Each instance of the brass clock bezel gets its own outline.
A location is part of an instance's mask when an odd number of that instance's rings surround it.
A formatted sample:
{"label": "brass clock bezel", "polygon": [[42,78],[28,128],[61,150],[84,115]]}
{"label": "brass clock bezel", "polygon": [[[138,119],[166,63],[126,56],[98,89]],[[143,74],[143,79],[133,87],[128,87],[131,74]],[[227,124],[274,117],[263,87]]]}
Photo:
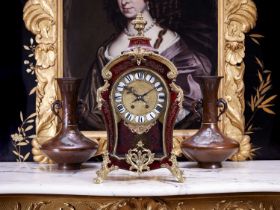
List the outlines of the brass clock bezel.
{"label": "brass clock bezel", "polygon": [[[154,71],[146,67],[134,67],[129,69],[128,69],[118,77],[118,78],[114,83],[110,92],[110,97],[111,105],[114,111],[116,111],[117,115],[117,118],[115,118],[118,122],[122,119],[125,123],[130,124],[137,126],[137,125],[142,126],[146,126],[155,122],[158,120],[162,123],[164,119],[163,114],[168,106],[169,104],[170,96],[170,92],[167,85],[166,86],[166,81],[163,79],[161,75]],[[147,121],[143,123],[132,122],[126,119],[122,114],[117,111],[117,107],[118,103],[116,103],[114,99],[114,95],[117,91],[116,92],[116,87],[121,81],[127,75],[131,73],[138,72],[136,71],[141,71],[150,73],[150,74],[155,76],[157,80],[159,80],[162,85],[163,85],[164,89],[165,90],[161,92],[164,92],[166,95],[165,101],[160,105],[163,105],[163,109],[158,116],[154,119],[150,121]]]}

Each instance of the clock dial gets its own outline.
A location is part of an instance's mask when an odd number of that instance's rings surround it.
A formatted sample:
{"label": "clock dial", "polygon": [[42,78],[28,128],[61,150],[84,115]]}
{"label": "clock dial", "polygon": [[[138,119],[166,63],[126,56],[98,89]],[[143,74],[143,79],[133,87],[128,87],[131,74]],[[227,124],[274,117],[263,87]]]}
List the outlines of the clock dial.
{"label": "clock dial", "polygon": [[114,106],[121,117],[124,120],[128,123],[135,124],[146,124],[154,121],[158,119],[165,108],[166,102],[167,92],[166,88],[161,79],[158,75],[147,70],[141,70],[139,69],[132,72],[126,74],[121,77],[116,83],[113,88],[112,95]]}

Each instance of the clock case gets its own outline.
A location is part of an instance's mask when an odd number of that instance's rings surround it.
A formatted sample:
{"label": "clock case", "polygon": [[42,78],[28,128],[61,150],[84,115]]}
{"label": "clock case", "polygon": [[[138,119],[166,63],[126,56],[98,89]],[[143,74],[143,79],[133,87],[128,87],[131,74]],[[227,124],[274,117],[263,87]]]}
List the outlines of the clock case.
{"label": "clock case", "polygon": [[[97,98],[99,109],[102,111],[107,132],[107,149],[103,155],[103,161],[101,169],[97,173],[96,183],[101,183],[107,176],[109,172],[118,168],[128,170],[134,171],[140,174],[145,171],[156,169],[164,167],[170,170],[173,175],[181,182],[183,181],[182,173],[178,166],[175,154],[172,153],[173,143],[173,130],[177,114],[182,107],[183,93],[182,89],[175,84],[177,74],[177,70],[173,63],[167,59],[159,55],[150,45],[150,39],[144,36],[142,31],[144,27],[140,25],[140,30],[135,23],[135,27],[138,32],[138,36],[130,38],[130,43],[128,49],[119,56],[109,62],[102,70],[102,76],[104,80],[104,85],[97,90]],[[150,71],[159,76],[167,91],[165,107],[161,117],[151,124],[148,123],[144,125],[128,126],[126,122],[120,117],[114,105],[112,94],[114,86],[124,74],[130,73],[139,69],[143,69],[148,72]],[[138,22],[144,21],[140,13],[134,22]]]}

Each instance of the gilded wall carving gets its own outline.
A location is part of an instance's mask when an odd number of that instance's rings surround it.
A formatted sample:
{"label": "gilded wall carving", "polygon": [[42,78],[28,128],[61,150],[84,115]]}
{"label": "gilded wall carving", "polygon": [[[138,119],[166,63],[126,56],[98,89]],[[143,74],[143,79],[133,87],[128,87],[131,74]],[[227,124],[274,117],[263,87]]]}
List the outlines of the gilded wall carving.
{"label": "gilded wall carving", "polygon": [[[257,17],[255,3],[251,0],[227,0],[225,1],[219,0],[219,9],[224,11],[219,13],[224,14],[222,21],[219,21],[223,34],[218,36],[221,48],[220,59],[223,59],[224,66],[219,70],[219,74],[225,77],[223,81],[218,95],[225,98],[228,103],[228,110],[222,120],[220,126],[225,134],[239,141],[241,146],[239,153],[232,158],[234,160],[244,160],[250,158],[252,150],[250,141],[250,137],[244,134],[245,121],[243,113],[245,108],[244,97],[244,88],[243,77],[245,68],[243,60],[245,55],[245,33],[254,27]],[[35,54],[36,63],[35,68],[36,78],[37,76],[36,107],[37,118],[36,121],[36,130],[37,138],[32,141],[33,148],[32,151],[35,161],[40,162],[46,162],[50,161],[40,152],[40,144],[55,135],[58,126],[57,121],[51,112],[50,105],[58,96],[58,91],[55,82],[55,77],[61,76],[57,69],[61,68],[60,64],[63,58],[63,54],[60,43],[62,38],[59,32],[62,30],[62,8],[62,1],[54,0],[28,0],[24,8],[24,21],[28,30],[35,34],[37,44]],[[180,149],[178,145],[182,138],[178,137],[175,146],[175,153],[180,155]]]}
{"label": "gilded wall carving", "polygon": [[24,15],[23,18],[27,29],[32,32],[35,36],[36,45],[35,54],[36,63],[35,68],[35,72],[37,80],[36,99],[36,111],[37,115],[36,120],[36,132],[37,138],[33,139],[32,144],[33,148],[32,151],[35,162],[50,162],[41,152],[39,148],[41,143],[54,136],[57,130],[57,122],[51,111],[50,107],[52,103],[57,97],[57,89],[55,83],[55,77],[57,77],[57,49],[58,45],[57,26],[57,4],[56,0],[28,0],[23,11]]}
{"label": "gilded wall carving", "polygon": [[160,198],[156,197],[138,197],[134,198],[116,197],[99,197],[77,196],[60,196],[44,195],[40,196],[36,195],[25,195],[17,196],[9,195],[0,196],[0,209],[31,210],[51,210],[55,209],[66,210],[280,210],[280,198],[278,193],[271,194],[260,193],[258,194],[233,194],[229,195],[223,194],[190,196],[180,196],[164,197]]}
{"label": "gilded wall carving", "polygon": [[257,16],[255,3],[251,0],[226,0],[225,3],[224,33],[225,41],[225,62],[223,88],[223,98],[224,96],[228,103],[228,109],[222,123],[223,123],[222,129],[225,134],[236,140],[240,143],[240,151],[231,159],[236,160],[245,160],[252,157],[251,156],[252,147],[251,149],[250,137],[244,134],[245,126],[244,112],[245,108],[244,91],[244,82],[243,82],[245,67],[243,60],[245,56],[245,33],[246,33],[255,26]]}

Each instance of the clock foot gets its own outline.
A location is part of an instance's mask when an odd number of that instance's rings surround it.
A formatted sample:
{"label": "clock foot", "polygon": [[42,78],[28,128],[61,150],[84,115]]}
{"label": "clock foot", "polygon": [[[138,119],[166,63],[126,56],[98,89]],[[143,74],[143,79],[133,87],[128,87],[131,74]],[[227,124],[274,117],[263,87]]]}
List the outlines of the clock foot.
{"label": "clock foot", "polygon": [[169,159],[172,164],[171,166],[168,164],[162,164],[161,167],[166,168],[171,172],[174,177],[176,177],[177,181],[181,183],[183,183],[185,179],[184,179],[183,175],[183,171],[180,170],[178,164],[176,157],[176,156],[172,151],[172,155],[171,155],[170,159]]}
{"label": "clock foot", "polygon": [[108,167],[108,165],[111,161],[110,162],[109,158],[107,150],[103,155],[103,161],[101,167],[101,169],[96,172],[97,176],[96,180],[95,178],[95,183],[98,184],[102,183],[107,177],[110,172],[114,170],[117,170],[118,168],[118,167],[113,165],[110,167]]}

